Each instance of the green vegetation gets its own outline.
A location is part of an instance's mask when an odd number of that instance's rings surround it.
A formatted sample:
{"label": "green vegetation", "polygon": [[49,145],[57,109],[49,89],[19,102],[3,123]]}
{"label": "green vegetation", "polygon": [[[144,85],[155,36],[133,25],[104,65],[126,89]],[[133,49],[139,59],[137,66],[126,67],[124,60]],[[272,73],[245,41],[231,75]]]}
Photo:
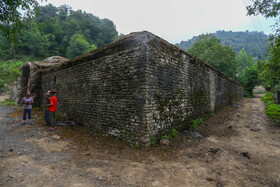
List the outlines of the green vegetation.
{"label": "green vegetation", "polygon": [[176,129],[172,129],[170,133],[171,134],[164,135],[160,138],[163,139],[168,139],[168,140],[175,137],[179,135],[179,133]]}
{"label": "green vegetation", "polygon": [[11,85],[17,79],[20,74],[19,68],[20,69],[21,65],[22,66],[24,62],[22,61],[10,60],[8,61],[0,61],[0,92],[4,92],[7,91],[9,85]]}
{"label": "green vegetation", "polygon": [[40,4],[35,0],[2,0],[0,3],[0,20],[1,24],[0,25],[0,29],[5,37],[9,42],[9,43],[13,43],[17,41],[18,40],[18,36],[21,32],[22,31],[22,27],[24,27],[28,20],[36,14],[36,7]]}
{"label": "green vegetation", "polygon": [[[25,0],[9,1],[4,0],[0,5],[6,5],[2,10],[0,7],[0,21],[4,24],[0,24],[0,92],[6,91],[11,84],[15,81],[20,74],[19,68],[21,67],[24,62],[37,60],[41,60],[47,57],[56,55],[71,58],[96,49],[96,48],[110,43],[119,37],[113,22],[108,19],[101,19],[93,15],[80,10],[75,11],[70,7],[66,5],[56,7],[50,4],[45,6],[39,6],[36,1]],[[29,21],[18,20],[22,18],[21,12],[16,8],[21,8],[30,11]],[[5,13],[6,12],[12,13],[10,15]],[[35,14],[35,7],[37,14]]]}
{"label": "green vegetation", "polygon": [[136,144],[135,147],[136,148],[140,148],[140,145]]}
{"label": "green vegetation", "polygon": [[[221,31],[216,31],[218,32],[212,34],[218,39],[219,39],[222,45],[231,47],[233,51],[235,51],[237,55],[243,48],[250,54],[250,53],[255,57],[258,59],[264,59],[266,55],[267,54],[265,44],[266,46],[266,41],[268,38],[268,36],[261,32],[247,32],[249,31],[243,32]],[[193,38],[187,41],[181,41],[180,43],[174,44],[184,50],[191,48],[196,41],[199,37],[200,36],[194,36]]]}
{"label": "green vegetation", "polygon": [[130,132],[126,132],[126,137],[130,137],[131,135],[131,133]]}
{"label": "green vegetation", "polygon": [[26,26],[20,30],[22,32],[18,34],[18,38],[20,38],[21,42],[12,42],[4,36],[6,36],[4,31],[0,29],[0,59],[8,59],[25,56],[31,56],[42,59],[51,56],[59,55],[65,57],[72,58],[76,56],[110,43],[119,37],[113,22],[108,19],[101,19],[93,15],[80,10],[75,11],[69,6],[65,5],[58,7],[58,8],[50,4],[48,5],[38,7],[38,14],[34,17],[32,17]]}
{"label": "green vegetation", "polygon": [[265,95],[265,96],[262,97],[261,100],[266,103],[270,101],[273,101],[273,93],[269,92],[268,91]]}
{"label": "green vegetation", "polygon": [[5,106],[17,106],[14,101],[10,100],[3,100],[5,101],[0,101],[0,105]]}
{"label": "green vegetation", "polygon": [[157,142],[156,138],[155,137],[151,137],[151,141],[150,141],[152,146],[155,146]]}
{"label": "green vegetation", "polygon": [[235,79],[237,68],[236,53],[231,49],[233,48],[226,46],[222,46],[219,39],[218,39],[212,34],[202,34],[197,38],[195,43],[191,46],[193,47],[187,49],[187,52],[194,55],[212,65],[223,72],[229,76]]}
{"label": "green vegetation", "polygon": [[265,102],[267,107],[266,112],[267,116],[276,121],[276,122],[280,122],[280,105],[278,105],[274,104],[273,95],[273,93],[269,92],[267,92],[265,96],[260,99],[264,102]]}
{"label": "green vegetation", "polygon": [[252,97],[255,86],[259,83],[258,76],[259,72],[256,65],[256,60],[251,53],[248,55],[243,47],[239,52],[237,56],[230,47],[221,45],[220,40],[216,38],[213,34],[207,34],[205,35],[200,35],[196,40],[192,47],[187,49],[187,52],[194,55],[212,65],[218,69],[239,82],[243,86],[244,90],[244,97]]}
{"label": "green vegetation", "polygon": [[172,129],[171,132],[171,136],[174,137],[178,136],[179,134],[179,133],[176,129]]}
{"label": "green vegetation", "polygon": [[194,120],[193,120],[191,125],[190,128],[192,129],[196,129],[198,126],[199,125],[203,122],[203,118],[198,118]]}
{"label": "green vegetation", "polygon": [[276,0],[253,0],[253,4],[247,7],[248,15],[258,15],[260,14],[267,18],[276,18],[275,20],[275,24],[273,25],[273,29],[274,33],[270,34],[269,41],[267,45],[267,49],[268,53],[267,59],[260,61],[259,61],[257,66],[259,71],[260,71],[260,78],[262,82],[263,85],[267,88],[271,89],[280,87],[280,62],[279,64],[280,56],[280,21],[279,17],[280,13],[280,2]]}
{"label": "green vegetation", "polygon": [[168,139],[168,140],[172,138],[172,136],[170,135],[164,135],[160,138],[163,139]]}

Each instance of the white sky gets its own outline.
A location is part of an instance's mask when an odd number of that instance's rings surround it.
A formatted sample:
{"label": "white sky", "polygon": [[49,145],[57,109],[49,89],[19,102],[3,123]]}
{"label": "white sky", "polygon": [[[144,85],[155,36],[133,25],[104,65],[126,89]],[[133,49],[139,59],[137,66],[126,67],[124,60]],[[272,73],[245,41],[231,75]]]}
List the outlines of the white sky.
{"label": "white sky", "polygon": [[119,33],[128,34],[132,32],[147,30],[163,38],[171,43],[177,43],[183,40],[187,40],[197,35],[205,33],[213,33],[218,30],[233,31],[263,31],[266,35],[271,33],[270,25],[274,23],[273,19],[267,20],[261,16],[255,17],[246,16],[247,12],[244,4],[248,4],[251,0],[47,0],[47,2],[41,3],[43,6],[50,3],[57,7],[64,4],[69,5],[74,10],[80,9],[99,17],[100,18],[107,18],[113,21]]}

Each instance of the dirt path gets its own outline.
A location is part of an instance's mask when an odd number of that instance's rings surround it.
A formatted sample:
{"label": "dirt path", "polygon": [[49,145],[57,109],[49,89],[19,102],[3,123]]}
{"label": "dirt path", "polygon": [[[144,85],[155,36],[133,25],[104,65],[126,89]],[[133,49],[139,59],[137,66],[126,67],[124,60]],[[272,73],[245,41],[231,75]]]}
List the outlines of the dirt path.
{"label": "dirt path", "polygon": [[15,109],[7,107],[0,107],[0,186],[106,186],[177,186],[247,186],[280,186],[280,127],[278,127],[265,116],[265,107],[258,97],[243,100],[225,109],[198,127],[197,131],[202,134],[204,138],[194,139],[182,134],[177,137],[166,147],[158,146],[147,149],[142,148],[137,149],[121,141],[91,133],[83,127],[60,127],[54,132],[45,131],[47,128],[38,123],[27,126],[19,126],[19,117],[11,117],[7,114]]}

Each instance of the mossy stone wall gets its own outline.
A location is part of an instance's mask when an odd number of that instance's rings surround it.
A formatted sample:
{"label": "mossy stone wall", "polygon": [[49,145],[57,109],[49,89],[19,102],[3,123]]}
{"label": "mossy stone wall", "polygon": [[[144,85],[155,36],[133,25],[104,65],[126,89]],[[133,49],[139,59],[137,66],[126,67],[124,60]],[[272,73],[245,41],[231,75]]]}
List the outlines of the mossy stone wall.
{"label": "mossy stone wall", "polygon": [[42,76],[42,94],[52,88],[57,90],[58,103],[58,112],[79,123],[97,128],[102,132],[119,137],[127,141],[146,146],[150,144],[151,138],[160,136],[173,128],[184,128],[193,119],[214,111],[229,104],[235,99],[242,97],[242,88],[234,81],[216,69],[152,34],[146,31],[128,35],[115,42],[90,53],[80,56],[60,65],[43,71]]}

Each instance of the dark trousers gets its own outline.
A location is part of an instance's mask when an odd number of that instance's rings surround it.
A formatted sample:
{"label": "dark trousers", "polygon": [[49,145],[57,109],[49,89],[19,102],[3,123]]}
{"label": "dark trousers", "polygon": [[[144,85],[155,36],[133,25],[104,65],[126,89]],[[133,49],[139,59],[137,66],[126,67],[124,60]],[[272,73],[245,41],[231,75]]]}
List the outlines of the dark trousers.
{"label": "dark trousers", "polygon": [[47,108],[45,111],[45,121],[47,125],[50,125],[49,110]]}
{"label": "dark trousers", "polygon": [[23,114],[23,120],[26,120],[26,116],[28,113],[28,118],[30,121],[31,117],[32,109],[24,109]]}
{"label": "dark trousers", "polygon": [[51,126],[55,126],[56,124],[55,115],[55,111],[49,111],[49,115],[50,123]]}

